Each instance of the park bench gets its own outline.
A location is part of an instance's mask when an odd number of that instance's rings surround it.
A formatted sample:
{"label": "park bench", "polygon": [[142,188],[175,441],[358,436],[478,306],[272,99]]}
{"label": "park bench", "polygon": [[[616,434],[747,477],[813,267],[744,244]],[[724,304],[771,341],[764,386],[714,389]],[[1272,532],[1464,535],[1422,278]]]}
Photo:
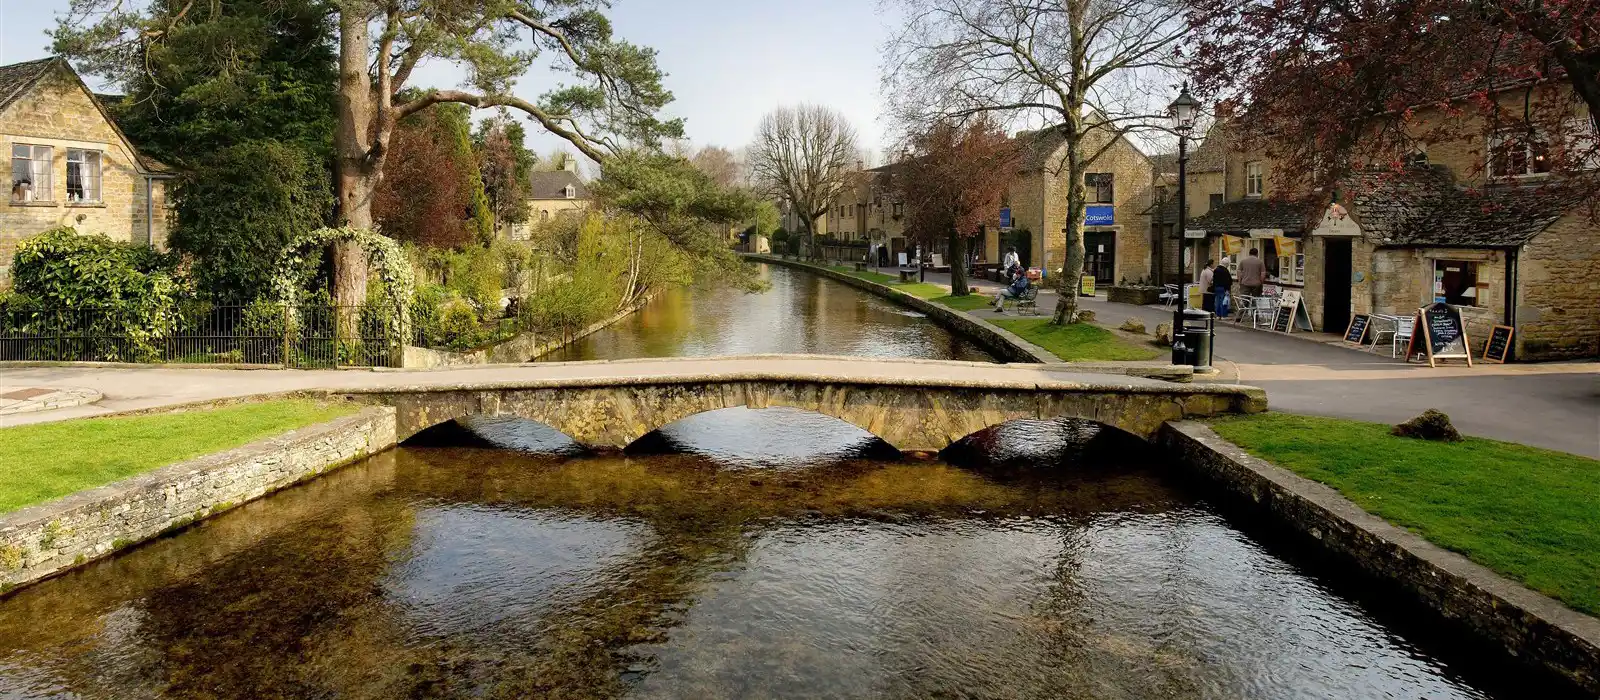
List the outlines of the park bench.
{"label": "park bench", "polygon": [[1039,285],[1037,281],[1031,281],[1028,286],[1019,297],[1003,299],[1003,304],[1011,307],[1019,314],[1038,315],[1037,304],[1037,298],[1039,291]]}

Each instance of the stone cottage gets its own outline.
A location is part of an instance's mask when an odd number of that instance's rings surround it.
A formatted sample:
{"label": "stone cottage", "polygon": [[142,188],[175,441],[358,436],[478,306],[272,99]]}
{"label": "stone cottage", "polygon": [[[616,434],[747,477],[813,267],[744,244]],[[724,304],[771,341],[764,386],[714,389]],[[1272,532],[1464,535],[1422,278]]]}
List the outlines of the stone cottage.
{"label": "stone cottage", "polygon": [[[1093,275],[1100,286],[1152,277],[1154,273],[1153,256],[1155,245],[1151,223],[1155,169],[1150,157],[1120,135],[1113,137],[1104,130],[1094,130],[1086,140],[1086,152],[1099,154],[1085,174],[1087,209],[1084,232],[1085,271]],[[1027,249],[1029,265],[1046,270],[1047,276],[1057,275],[1065,258],[1065,234],[1067,210],[1067,184],[1063,166],[1066,146],[1064,138],[1054,130],[1020,133],[1017,138],[1031,141],[1025,146],[1022,172],[1010,189],[1008,198],[1014,230],[1025,230],[1030,234],[1022,247]]]}
{"label": "stone cottage", "polygon": [[168,218],[165,187],[172,175],[166,167],[140,154],[110,118],[106,110],[64,59],[50,58],[0,67],[0,147],[9,155],[4,203],[0,205],[0,285],[9,281],[9,267],[18,242],[57,226],[71,226],[83,232],[102,233],[115,240],[165,247]]}
{"label": "stone cottage", "polygon": [[572,214],[584,211],[592,206],[594,197],[577,172],[577,159],[564,153],[560,169],[552,171],[537,171],[529,174],[529,221],[511,227],[510,235],[513,240],[530,240],[535,226],[567,214]]}

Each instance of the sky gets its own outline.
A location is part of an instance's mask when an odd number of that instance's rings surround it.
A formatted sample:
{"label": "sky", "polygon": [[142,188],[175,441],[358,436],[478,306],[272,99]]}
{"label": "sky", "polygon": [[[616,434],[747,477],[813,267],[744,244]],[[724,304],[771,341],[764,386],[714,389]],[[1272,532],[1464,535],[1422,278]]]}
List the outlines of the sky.
{"label": "sky", "polygon": [[[844,113],[857,129],[861,146],[880,151],[885,141],[878,90],[881,47],[891,29],[888,19],[878,13],[875,0],[809,0],[803,3],[780,0],[615,0],[610,14],[618,37],[655,49],[676,99],[666,115],[685,118],[689,139],[696,145],[720,145],[737,149],[751,142],[761,116],[780,105],[808,102],[828,105]],[[49,40],[45,33],[68,6],[68,0],[0,0],[0,65],[49,56]],[[462,74],[447,64],[437,63],[420,68],[413,81],[419,87],[456,87]],[[531,100],[553,84],[542,75],[526,77],[515,92]],[[547,135],[529,144],[542,153],[562,142]]]}

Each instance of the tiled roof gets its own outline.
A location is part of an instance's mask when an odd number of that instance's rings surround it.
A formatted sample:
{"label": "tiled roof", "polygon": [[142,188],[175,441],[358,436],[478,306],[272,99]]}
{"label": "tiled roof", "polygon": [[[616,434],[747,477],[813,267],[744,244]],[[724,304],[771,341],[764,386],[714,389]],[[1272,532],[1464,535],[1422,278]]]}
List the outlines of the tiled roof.
{"label": "tiled roof", "polygon": [[1150,158],[1154,172],[1158,174],[1173,173],[1177,173],[1178,155],[1175,151],[1171,153],[1163,153],[1152,155]]}
{"label": "tiled roof", "polygon": [[1218,233],[1232,232],[1241,233],[1254,229],[1280,229],[1287,233],[1305,232],[1319,209],[1314,202],[1302,200],[1245,199],[1225,203],[1201,216],[1192,218],[1187,223],[1187,228]]}
{"label": "tiled roof", "polygon": [[575,189],[575,199],[585,200],[592,199],[592,195],[586,186],[575,173],[565,170],[532,172],[529,176],[530,192],[529,198],[534,199],[566,199],[565,190],[568,185],[572,185]]}
{"label": "tiled roof", "polygon": [[8,65],[0,66],[0,109],[4,109],[15,99],[25,92],[60,59],[53,57],[44,59]]}
{"label": "tiled roof", "polygon": [[1507,247],[1523,245],[1579,203],[1583,195],[1559,184],[1490,186],[1476,191],[1457,187],[1447,170],[1419,167],[1398,172],[1372,171],[1359,174],[1352,183],[1354,212],[1366,236],[1379,245],[1403,247]]}

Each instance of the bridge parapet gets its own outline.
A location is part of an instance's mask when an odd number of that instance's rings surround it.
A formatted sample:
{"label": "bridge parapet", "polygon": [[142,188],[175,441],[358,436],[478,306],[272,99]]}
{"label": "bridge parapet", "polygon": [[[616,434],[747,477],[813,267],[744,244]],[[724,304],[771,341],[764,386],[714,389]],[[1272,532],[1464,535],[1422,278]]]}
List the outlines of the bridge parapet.
{"label": "bridge parapet", "polygon": [[450,382],[362,389],[339,392],[397,408],[397,434],[402,440],[435,425],[471,415],[513,415],[545,423],[593,449],[621,449],[661,427],[691,415],[730,407],[790,407],[829,415],[862,428],[904,452],[936,452],[974,433],[1014,419],[1082,418],[1149,439],[1166,421],[1266,410],[1266,395],[1258,388],[1227,385],[1177,384],[1137,378],[1052,371],[1045,366],[802,356],[769,356],[584,363],[564,376],[528,376],[492,382]]}

